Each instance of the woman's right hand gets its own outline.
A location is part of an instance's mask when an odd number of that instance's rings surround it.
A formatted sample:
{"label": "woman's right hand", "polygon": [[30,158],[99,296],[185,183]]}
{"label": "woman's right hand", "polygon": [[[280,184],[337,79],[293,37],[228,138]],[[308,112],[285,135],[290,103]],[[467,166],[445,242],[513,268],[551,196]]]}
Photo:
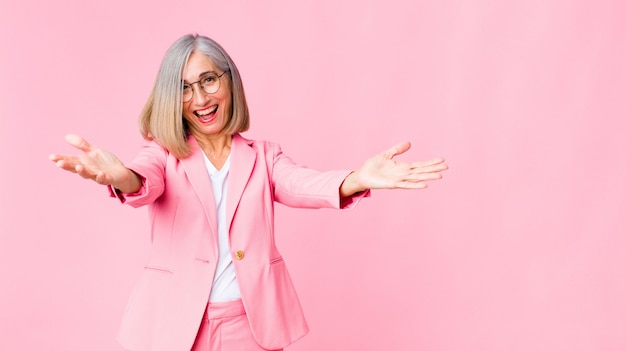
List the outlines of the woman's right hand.
{"label": "woman's right hand", "polygon": [[125,167],[123,163],[112,153],[89,144],[86,140],[79,136],[72,134],[68,134],[65,138],[68,143],[82,151],[83,154],[76,156],[72,156],[52,154],[49,158],[51,161],[55,162],[58,167],[77,174],[86,179],[90,179],[100,184],[106,185],[110,185],[124,193],[133,193],[139,190],[141,186],[141,181],[137,174]]}

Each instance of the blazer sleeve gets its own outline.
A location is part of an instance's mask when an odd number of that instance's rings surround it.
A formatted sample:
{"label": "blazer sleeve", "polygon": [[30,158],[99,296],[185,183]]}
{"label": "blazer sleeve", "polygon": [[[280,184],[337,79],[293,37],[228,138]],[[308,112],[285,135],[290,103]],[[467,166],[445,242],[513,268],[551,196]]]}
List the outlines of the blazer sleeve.
{"label": "blazer sleeve", "polygon": [[136,207],[144,206],[153,202],[163,193],[165,182],[165,168],[169,153],[154,141],[150,141],[145,143],[137,155],[127,167],[140,176],[142,183],[142,187],[136,192],[131,194],[123,193],[109,185],[109,192],[111,197],[116,197],[123,203]]}
{"label": "blazer sleeve", "polygon": [[308,208],[330,208],[345,209],[354,207],[362,198],[370,196],[370,189],[342,199],[338,191],[345,178],[353,171],[349,170],[318,171],[297,164],[289,157],[283,153],[279,145],[272,143],[273,169],[271,176],[274,189],[274,200],[291,207]]}

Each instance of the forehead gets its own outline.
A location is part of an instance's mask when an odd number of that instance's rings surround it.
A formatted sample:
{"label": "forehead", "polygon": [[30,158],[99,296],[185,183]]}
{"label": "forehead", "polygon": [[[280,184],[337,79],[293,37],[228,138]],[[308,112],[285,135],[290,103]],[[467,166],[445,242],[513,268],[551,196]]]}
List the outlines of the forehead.
{"label": "forehead", "polygon": [[217,72],[216,67],[210,58],[206,55],[200,52],[194,51],[190,56],[188,60],[187,64],[183,71],[182,76],[183,80],[190,82],[196,80],[205,73],[210,72]]}

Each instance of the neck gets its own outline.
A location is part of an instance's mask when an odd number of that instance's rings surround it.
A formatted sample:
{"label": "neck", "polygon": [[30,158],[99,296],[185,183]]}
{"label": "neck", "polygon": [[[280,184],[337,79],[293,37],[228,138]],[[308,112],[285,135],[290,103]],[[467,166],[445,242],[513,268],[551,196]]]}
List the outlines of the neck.
{"label": "neck", "polygon": [[226,150],[230,150],[232,136],[228,135],[221,134],[219,135],[211,135],[209,136],[205,135],[195,136],[195,137],[203,151],[213,154],[220,154]]}
{"label": "neck", "polygon": [[219,169],[224,165],[230,153],[232,137],[231,135],[226,135],[220,134],[218,135],[205,135],[195,136],[196,139],[199,145],[205,154],[216,168]]}

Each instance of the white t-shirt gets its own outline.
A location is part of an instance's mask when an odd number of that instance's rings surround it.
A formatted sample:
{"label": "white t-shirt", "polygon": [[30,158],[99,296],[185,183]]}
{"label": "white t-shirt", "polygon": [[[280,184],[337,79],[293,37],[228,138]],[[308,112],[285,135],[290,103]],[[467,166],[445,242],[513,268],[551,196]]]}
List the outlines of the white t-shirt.
{"label": "white t-shirt", "polygon": [[229,233],[226,224],[227,179],[230,167],[230,155],[220,170],[217,169],[204,154],[205,162],[209,174],[217,210],[218,234],[219,257],[211,292],[209,299],[210,302],[215,302],[236,300],[241,298],[240,290],[237,281],[230,251],[229,240]]}

